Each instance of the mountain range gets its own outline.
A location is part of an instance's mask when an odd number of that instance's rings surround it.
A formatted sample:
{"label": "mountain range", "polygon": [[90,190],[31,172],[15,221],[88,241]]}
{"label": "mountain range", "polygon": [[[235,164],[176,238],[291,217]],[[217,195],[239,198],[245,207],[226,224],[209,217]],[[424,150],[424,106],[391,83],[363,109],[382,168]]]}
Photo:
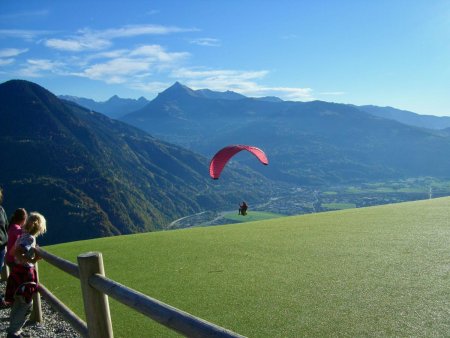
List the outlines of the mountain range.
{"label": "mountain range", "polygon": [[[305,102],[296,102],[272,100],[259,100],[245,97],[229,99],[220,94],[206,97],[201,93],[176,82],[141,109],[123,116],[121,120],[144,130],[156,137],[172,142],[210,157],[220,148],[229,144],[249,144],[257,146],[266,151],[272,164],[263,172],[268,178],[303,185],[319,186],[423,176],[448,177],[450,172],[450,138],[443,132],[410,125],[388,118],[376,116],[356,106],[319,101]],[[241,161],[257,170],[261,169],[251,159],[242,157]]]}
{"label": "mountain range", "polygon": [[[129,113],[133,112],[142,108],[150,102],[146,98],[142,97],[138,99],[120,98],[119,96],[115,95],[105,101],[96,101],[92,99],[68,95],[59,95],[58,97],[61,99],[74,102],[81,106],[103,114],[111,118],[119,119]],[[232,91],[219,92],[206,89],[195,90],[189,89],[190,90],[200,97],[211,99],[239,100],[247,98],[246,96]],[[267,96],[253,99],[257,100],[275,102],[282,102],[280,98],[271,96]]]}
{"label": "mountain range", "polygon": [[[387,106],[383,107],[371,105],[363,105],[359,106],[353,105],[349,105],[355,108],[370,114],[376,116],[393,120],[412,126],[440,130],[450,128],[450,117],[446,116],[442,116],[424,115]],[[91,99],[67,95],[61,95],[60,98],[74,102],[82,106],[95,111],[103,113],[109,117],[117,119],[142,108],[150,102],[143,97],[136,99],[119,98],[116,94],[106,101],[102,102],[95,101]],[[250,98],[232,91],[220,92],[214,91],[207,89],[193,90],[186,87],[192,95],[205,98],[212,99],[239,100]],[[271,96],[250,99],[271,102],[282,102],[283,100],[277,97]],[[181,85],[179,82],[174,85]]]}
{"label": "mountain range", "polygon": [[4,190],[4,206],[9,215],[18,207],[41,211],[48,220],[48,232],[39,243],[48,244],[106,236],[164,229],[165,225],[177,218],[201,211],[234,207],[242,198],[265,199],[270,184],[265,178],[257,174],[231,166],[224,177],[230,180],[226,186],[209,178],[207,158],[175,145],[159,140],[136,128],[57,97],[37,84],[19,80],[11,80],[0,85],[0,154],[2,161],[0,184]]}
{"label": "mountain range", "polygon": [[[229,210],[242,200],[267,201],[278,187],[307,186],[327,189],[329,185],[349,185],[355,183],[428,176],[448,179],[450,170],[450,133],[446,126],[446,118],[422,116],[388,107],[358,106],[317,101],[307,102],[292,102],[270,97],[255,99],[232,92],[215,92],[207,89],[193,90],[177,82],[150,101],[144,99],[130,100],[113,97],[101,106],[86,106],[96,101],[65,96],[58,97],[36,84],[19,80],[11,80],[0,85],[0,155],[3,160],[0,181],[5,193],[4,206],[10,215],[17,206],[40,211],[48,218],[49,231],[41,243],[45,244],[163,229],[175,219],[205,210]],[[208,163],[213,154],[228,144],[249,144],[262,148],[269,158],[269,166],[262,166],[251,156],[240,152],[227,167],[219,181],[212,181],[208,176]],[[108,105],[108,114],[119,118],[112,119],[102,114]]]}
{"label": "mountain range", "polygon": [[103,102],[99,102],[92,99],[73,96],[66,95],[62,95],[58,98],[65,100],[74,102],[79,105],[97,112],[100,112],[109,117],[117,119],[127,114],[137,110],[145,106],[150,102],[143,97],[136,99],[121,98],[116,95],[112,96],[109,100]]}

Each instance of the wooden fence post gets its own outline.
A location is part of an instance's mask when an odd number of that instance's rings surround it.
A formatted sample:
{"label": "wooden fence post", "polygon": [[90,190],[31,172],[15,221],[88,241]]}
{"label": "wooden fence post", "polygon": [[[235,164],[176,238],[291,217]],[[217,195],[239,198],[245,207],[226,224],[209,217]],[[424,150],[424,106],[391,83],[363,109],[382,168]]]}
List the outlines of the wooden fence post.
{"label": "wooden fence post", "polygon": [[81,286],[88,329],[89,335],[90,338],[113,338],[113,333],[108,300],[106,295],[90,286],[88,278],[95,274],[105,275],[102,257],[102,254],[98,252],[89,252],[78,256],[78,262]]}
{"label": "wooden fence post", "polygon": [[[32,312],[30,316],[30,321],[35,322],[41,323],[43,320],[42,310],[41,303],[41,298],[39,292],[35,292],[33,295],[33,305]],[[38,265],[39,264],[35,263],[35,268],[37,276],[39,281]]]}

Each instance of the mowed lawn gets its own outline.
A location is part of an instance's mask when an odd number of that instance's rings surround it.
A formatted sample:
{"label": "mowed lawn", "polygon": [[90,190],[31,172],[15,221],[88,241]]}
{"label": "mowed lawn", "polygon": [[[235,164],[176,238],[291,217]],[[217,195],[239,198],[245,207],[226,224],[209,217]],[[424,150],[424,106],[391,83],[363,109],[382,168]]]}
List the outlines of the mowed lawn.
{"label": "mowed lawn", "polygon": [[[354,336],[448,337],[450,333],[450,197],[431,200],[274,219],[247,223],[151,233],[71,243],[47,247],[48,251],[75,262],[77,254],[89,251],[103,252],[106,276],[190,313],[249,337]],[[161,326],[110,299],[114,333],[116,337],[165,337],[178,336]],[[43,262],[39,264],[41,281],[80,314],[82,307],[78,281]]]}
{"label": "mowed lawn", "polygon": [[263,220],[277,218],[281,217],[285,217],[285,215],[268,212],[254,211],[248,211],[246,215],[245,216],[241,215],[240,215],[236,212],[234,212],[228,213],[223,216],[226,220],[237,222],[250,222]]}

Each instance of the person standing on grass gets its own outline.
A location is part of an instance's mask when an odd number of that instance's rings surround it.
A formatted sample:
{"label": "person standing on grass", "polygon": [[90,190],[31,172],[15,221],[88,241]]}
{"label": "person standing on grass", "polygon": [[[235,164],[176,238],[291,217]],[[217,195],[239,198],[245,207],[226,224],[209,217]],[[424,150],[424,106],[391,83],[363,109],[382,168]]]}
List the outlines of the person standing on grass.
{"label": "person standing on grass", "polygon": [[245,216],[247,213],[248,206],[247,205],[245,201],[244,200],[240,206],[239,204],[239,214]]}
{"label": "person standing on grass", "polygon": [[1,204],[2,204],[3,200],[3,191],[1,187],[0,188],[0,272],[3,267],[4,259],[6,252],[6,247],[8,239],[7,231],[8,227],[8,219],[6,213]]}
{"label": "person standing on grass", "polygon": [[38,285],[37,274],[35,268],[35,264],[40,258],[35,250],[36,244],[36,237],[46,232],[46,221],[43,215],[33,211],[28,217],[23,227],[23,233],[17,240],[13,248],[15,260],[15,263],[8,279],[6,288],[5,301],[12,303],[9,326],[7,330],[7,338],[21,337],[22,329],[28,318],[31,312],[32,304],[32,296],[38,289]]}

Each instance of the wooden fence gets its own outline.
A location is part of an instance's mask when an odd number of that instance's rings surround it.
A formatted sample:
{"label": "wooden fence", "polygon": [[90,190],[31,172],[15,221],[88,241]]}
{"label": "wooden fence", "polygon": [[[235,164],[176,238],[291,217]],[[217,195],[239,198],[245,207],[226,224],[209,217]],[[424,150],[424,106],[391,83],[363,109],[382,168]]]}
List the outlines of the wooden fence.
{"label": "wooden fence", "polygon": [[[187,337],[245,337],[189,314],[109,279],[105,276],[101,252],[91,252],[79,255],[77,259],[78,265],[51,254],[41,248],[37,248],[38,253],[45,261],[74,277],[80,280],[86,318],[87,323],[81,319],[43,285],[39,283],[39,293],[35,293],[31,320],[39,322],[43,321],[40,299],[41,295],[82,337],[97,338],[104,338],[113,337],[113,332],[108,299],[107,295],[134,310]],[[139,336],[152,336],[150,332]]]}

